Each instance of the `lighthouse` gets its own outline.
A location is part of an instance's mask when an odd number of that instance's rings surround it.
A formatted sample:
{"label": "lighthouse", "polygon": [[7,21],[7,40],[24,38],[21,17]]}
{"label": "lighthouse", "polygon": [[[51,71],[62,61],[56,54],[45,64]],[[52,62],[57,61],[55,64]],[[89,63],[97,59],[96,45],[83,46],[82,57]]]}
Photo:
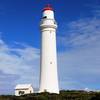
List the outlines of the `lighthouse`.
{"label": "lighthouse", "polygon": [[40,63],[40,87],[39,92],[42,92],[57,93],[58,95],[59,91],[58,80],[57,65],[57,58],[56,43],[56,34],[57,24],[54,17],[54,13],[53,8],[49,5],[47,5],[43,10],[42,18],[40,23],[41,37],[41,48]]}

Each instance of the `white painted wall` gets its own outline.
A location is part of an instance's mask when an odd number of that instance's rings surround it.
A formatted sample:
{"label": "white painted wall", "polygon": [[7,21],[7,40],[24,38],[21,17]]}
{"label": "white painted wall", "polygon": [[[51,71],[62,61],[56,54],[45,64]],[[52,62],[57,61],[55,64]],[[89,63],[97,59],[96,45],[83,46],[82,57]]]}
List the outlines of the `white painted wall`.
{"label": "white painted wall", "polygon": [[58,81],[57,68],[57,57],[56,53],[57,55],[56,48],[56,32],[57,24],[55,23],[53,11],[48,10],[43,12],[43,16],[45,16],[46,14],[47,18],[43,19],[41,25],[40,24],[41,32],[42,32],[41,35],[41,59],[40,63],[41,61],[40,68],[41,66],[40,81],[40,91],[38,92],[44,92],[46,91],[52,93],[59,93]]}
{"label": "white painted wall", "polygon": [[16,96],[20,96],[22,94],[19,94],[19,91],[24,91],[24,95],[25,94],[35,93],[34,92],[32,87],[27,88],[29,89],[15,89],[15,94]]}

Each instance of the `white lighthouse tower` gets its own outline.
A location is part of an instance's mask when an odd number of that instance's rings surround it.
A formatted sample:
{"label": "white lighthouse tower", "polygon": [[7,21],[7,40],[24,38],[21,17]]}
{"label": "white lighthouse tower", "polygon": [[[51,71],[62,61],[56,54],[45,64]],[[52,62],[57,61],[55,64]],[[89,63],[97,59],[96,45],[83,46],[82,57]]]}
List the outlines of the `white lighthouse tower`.
{"label": "white lighthouse tower", "polygon": [[57,24],[54,18],[54,12],[51,6],[49,5],[47,5],[43,10],[43,15],[41,20],[40,27],[42,33],[41,34],[41,56],[40,60],[41,58],[40,65],[40,88],[39,92],[44,92],[55,93],[59,93],[58,81],[57,68],[57,59],[56,44],[56,34]]}

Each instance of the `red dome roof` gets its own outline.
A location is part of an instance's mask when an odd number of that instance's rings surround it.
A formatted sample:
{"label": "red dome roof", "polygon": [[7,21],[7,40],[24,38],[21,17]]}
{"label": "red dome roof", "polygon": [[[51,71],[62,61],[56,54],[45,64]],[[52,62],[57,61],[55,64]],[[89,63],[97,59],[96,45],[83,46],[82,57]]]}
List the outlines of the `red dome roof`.
{"label": "red dome roof", "polygon": [[47,6],[46,4],[46,6],[43,10],[43,11],[48,10],[53,10],[53,9],[49,3]]}

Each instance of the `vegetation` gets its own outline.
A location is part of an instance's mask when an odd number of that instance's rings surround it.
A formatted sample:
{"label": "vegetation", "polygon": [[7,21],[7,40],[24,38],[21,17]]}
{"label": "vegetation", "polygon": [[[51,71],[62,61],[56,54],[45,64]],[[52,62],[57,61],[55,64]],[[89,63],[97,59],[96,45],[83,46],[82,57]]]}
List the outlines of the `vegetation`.
{"label": "vegetation", "polygon": [[60,90],[60,94],[51,94],[46,92],[44,93],[37,93],[25,95],[17,97],[12,95],[6,95],[8,96],[2,95],[0,96],[0,100],[100,100],[100,92],[94,92],[90,91],[92,92],[80,91],[73,91],[75,90],[71,91],[66,91],[62,90],[61,92]]}

